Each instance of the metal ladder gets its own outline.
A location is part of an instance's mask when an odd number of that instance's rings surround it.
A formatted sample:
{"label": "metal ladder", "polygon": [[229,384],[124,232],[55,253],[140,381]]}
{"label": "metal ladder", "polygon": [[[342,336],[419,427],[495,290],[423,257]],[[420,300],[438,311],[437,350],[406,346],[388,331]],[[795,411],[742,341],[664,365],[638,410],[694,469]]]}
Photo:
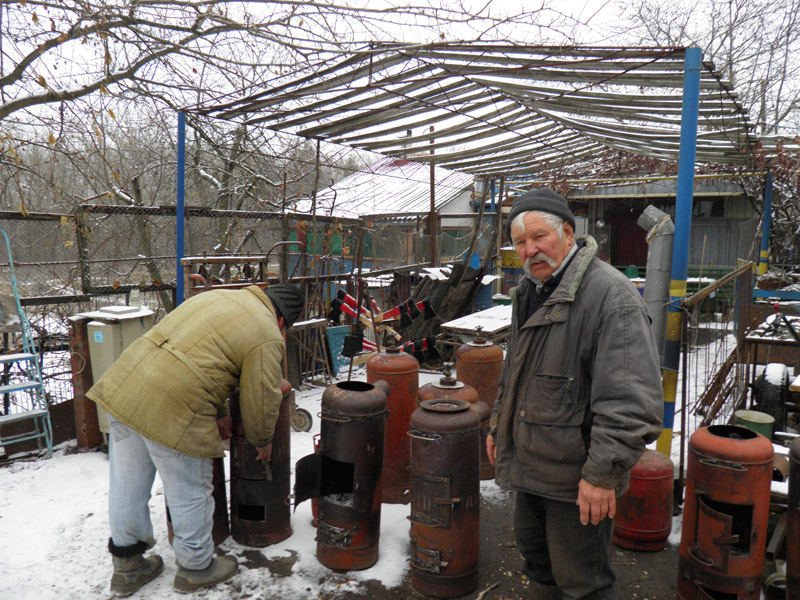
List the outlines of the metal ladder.
{"label": "metal ladder", "polygon": [[[6,245],[15,307],[19,321],[18,335],[21,343],[21,352],[10,354],[0,354],[0,365],[2,365],[2,379],[0,387],[0,402],[2,409],[0,416],[0,446],[9,454],[6,447],[19,442],[35,439],[40,452],[44,443],[48,457],[52,455],[52,429],[48,405],[46,400],[39,362],[29,322],[21,307],[9,239],[5,231],[0,227]],[[22,432],[6,434],[7,426],[21,421],[30,421],[31,428]]]}

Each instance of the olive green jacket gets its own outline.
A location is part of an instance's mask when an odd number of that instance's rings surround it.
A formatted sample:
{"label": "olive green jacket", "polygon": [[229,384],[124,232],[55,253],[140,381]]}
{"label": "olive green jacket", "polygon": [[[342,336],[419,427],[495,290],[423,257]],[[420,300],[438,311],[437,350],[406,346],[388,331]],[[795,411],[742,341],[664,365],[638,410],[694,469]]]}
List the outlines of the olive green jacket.
{"label": "olive green jacket", "polygon": [[644,302],[630,281],[616,269],[596,258],[597,243],[589,236],[565,270],[556,290],[526,322],[519,322],[519,306],[526,304],[533,284],[525,278],[511,293],[513,304],[512,329],[505,361],[501,395],[495,405],[496,480],[502,487],[574,503],[580,479],[622,494],[628,488],[629,472],[646,448],[662,431],[663,400],[657,349]]}
{"label": "olive green jacket", "polygon": [[222,457],[224,448],[215,422],[235,386],[240,386],[240,406],[246,438],[256,447],[265,446],[271,441],[282,397],[280,389],[284,343],[272,302],[257,285],[235,290],[210,290],[187,300],[166,316],[147,333],[133,342],[86,395],[116,419],[149,439],[185,454],[198,457]]}

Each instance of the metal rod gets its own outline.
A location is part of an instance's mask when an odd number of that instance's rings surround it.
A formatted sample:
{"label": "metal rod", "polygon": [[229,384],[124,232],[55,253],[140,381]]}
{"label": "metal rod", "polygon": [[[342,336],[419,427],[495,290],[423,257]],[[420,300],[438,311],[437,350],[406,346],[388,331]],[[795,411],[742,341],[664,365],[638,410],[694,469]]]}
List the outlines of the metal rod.
{"label": "metal rod", "polygon": [[184,212],[185,190],[185,114],[179,111],[178,116],[177,165],[177,186],[176,209],[176,291],[175,304],[176,306],[182,302],[184,297],[184,286],[183,267],[180,260],[183,258],[184,246],[184,229],[185,223]]}

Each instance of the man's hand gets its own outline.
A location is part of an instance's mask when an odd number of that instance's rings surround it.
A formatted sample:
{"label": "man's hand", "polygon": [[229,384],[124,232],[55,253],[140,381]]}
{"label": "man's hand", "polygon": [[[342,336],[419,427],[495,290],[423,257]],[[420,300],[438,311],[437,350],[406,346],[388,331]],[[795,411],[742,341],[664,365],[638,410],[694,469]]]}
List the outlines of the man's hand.
{"label": "man's hand", "polygon": [[496,446],[493,439],[493,437],[490,433],[486,438],[486,448],[488,459],[490,463],[493,468],[495,467],[496,455]]}
{"label": "man's hand", "polygon": [[222,440],[225,441],[232,437],[232,416],[227,416],[216,420],[217,426]]}
{"label": "man's hand", "polygon": [[594,486],[582,478],[579,483],[579,487],[577,503],[580,509],[580,520],[583,525],[588,524],[590,520],[593,525],[597,525],[603,518],[607,517],[613,519],[615,515],[616,505],[616,501],[615,490]]}
{"label": "man's hand", "polygon": [[257,447],[258,452],[256,460],[266,460],[267,462],[271,461],[272,443],[271,443],[266,446],[262,447]]}

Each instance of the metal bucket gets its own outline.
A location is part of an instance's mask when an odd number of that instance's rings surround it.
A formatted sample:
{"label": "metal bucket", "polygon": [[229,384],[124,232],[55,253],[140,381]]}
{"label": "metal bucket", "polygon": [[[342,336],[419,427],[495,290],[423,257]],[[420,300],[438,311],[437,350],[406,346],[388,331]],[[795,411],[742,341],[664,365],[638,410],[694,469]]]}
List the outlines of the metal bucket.
{"label": "metal bucket", "polygon": [[415,590],[425,595],[440,598],[453,598],[463,596],[473,591],[478,583],[480,496],[479,462],[480,419],[467,400],[433,399],[424,401],[412,415],[410,424],[412,484],[411,523],[411,582]]}
{"label": "metal bucket", "polygon": [[759,600],[766,547],[773,459],[773,447],[769,440],[747,428],[730,425],[714,425],[696,430],[690,439],[679,564],[677,595],[682,600],[701,598],[724,598],[732,600]]}
{"label": "metal bucket", "polygon": [[768,439],[771,439],[773,431],[775,420],[771,415],[762,412],[751,410],[739,410],[734,412],[734,423],[748,428],[764,436]]}
{"label": "metal bucket", "polygon": [[647,449],[631,471],[629,490],[618,499],[612,534],[612,540],[616,545],[627,549],[651,551],[662,550],[666,545],[672,526],[674,465],[670,459],[657,451]]}

